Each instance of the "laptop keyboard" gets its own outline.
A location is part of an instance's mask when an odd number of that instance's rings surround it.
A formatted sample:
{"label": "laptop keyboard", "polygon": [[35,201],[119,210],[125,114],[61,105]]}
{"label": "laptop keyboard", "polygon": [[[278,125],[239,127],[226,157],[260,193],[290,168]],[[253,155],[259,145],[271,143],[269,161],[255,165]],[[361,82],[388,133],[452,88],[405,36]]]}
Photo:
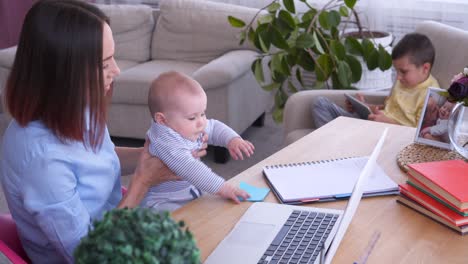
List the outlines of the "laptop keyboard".
{"label": "laptop keyboard", "polygon": [[338,218],[338,214],[331,214],[294,210],[290,215],[286,222],[258,263],[258,264],[293,263],[313,263],[320,253],[326,240]]}

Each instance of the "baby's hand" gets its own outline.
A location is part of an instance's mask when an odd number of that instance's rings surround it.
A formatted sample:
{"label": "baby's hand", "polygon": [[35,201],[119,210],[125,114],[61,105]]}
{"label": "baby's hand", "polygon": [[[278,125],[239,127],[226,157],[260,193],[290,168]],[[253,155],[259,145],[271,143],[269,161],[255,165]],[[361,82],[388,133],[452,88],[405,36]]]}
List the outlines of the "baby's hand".
{"label": "baby's hand", "polygon": [[430,127],[425,127],[427,128],[422,129],[420,133],[420,135],[424,137],[425,135],[426,134],[430,132]]}
{"label": "baby's hand", "polygon": [[235,203],[239,204],[240,202],[238,197],[240,197],[244,200],[251,197],[248,193],[241,189],[237,187],[231,185],[226,182],[225,182],[220,189],[217,194],[218,195],[224,198],[230,199],[234,201]]}
{"label": "baby's hand", "polygon": [[230,153],[231,157],[235,160],[242,159],[240,160],[244,160],[242,152],[249,157],[254,153],[254,149],[255,149],[252,143],[243,139],[239,137],[235,137],[228,143],[227,147]]}

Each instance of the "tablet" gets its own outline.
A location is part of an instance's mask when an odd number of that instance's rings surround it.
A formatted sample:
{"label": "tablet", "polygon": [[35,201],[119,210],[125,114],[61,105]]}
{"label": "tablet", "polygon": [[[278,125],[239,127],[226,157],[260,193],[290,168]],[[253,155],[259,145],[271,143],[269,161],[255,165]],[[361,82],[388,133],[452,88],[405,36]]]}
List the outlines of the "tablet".
{"label": "tablet", "polygon": [[368,115],[372,113],[370,108],[365,104],[353,96],[348,94],[344,94],[345,96],[349,101],[352,105],[354,110],[359,116],[362,119],[368,120]]}

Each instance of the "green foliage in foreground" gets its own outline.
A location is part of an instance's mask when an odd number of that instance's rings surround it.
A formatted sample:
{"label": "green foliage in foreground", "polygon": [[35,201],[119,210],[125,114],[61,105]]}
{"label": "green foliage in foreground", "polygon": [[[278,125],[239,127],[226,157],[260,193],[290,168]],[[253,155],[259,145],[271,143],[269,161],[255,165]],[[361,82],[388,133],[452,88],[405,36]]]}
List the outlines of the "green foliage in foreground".
{"label": "green foliage in foreground", "polygon": [[74,255],[76,263],[153,263],[200,263],[199,259],[200,253],[196,245],[192,235],[184,226],[183,222],[176,223],[170,216],[168,212],[158,214],[148,209],[137,208],[139,209],[115,209],[107,212],[102,220],[93,223],[93,228],[76,249]]}

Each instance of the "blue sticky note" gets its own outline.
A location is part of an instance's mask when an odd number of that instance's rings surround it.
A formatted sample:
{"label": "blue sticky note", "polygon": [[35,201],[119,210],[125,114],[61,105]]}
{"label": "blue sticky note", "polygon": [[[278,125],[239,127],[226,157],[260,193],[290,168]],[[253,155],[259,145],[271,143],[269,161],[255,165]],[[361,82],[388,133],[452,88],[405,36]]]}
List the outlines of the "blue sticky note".
{"label": "blue sticky note", "polygon": [[251,197],[246,200],[249,201],[256,202],[263,201],[270,190],[269,188],[265,188],[257,187],[250,185],[244,182],[240,182],[240,183],[239,187],[248,193],[250,196]]}

